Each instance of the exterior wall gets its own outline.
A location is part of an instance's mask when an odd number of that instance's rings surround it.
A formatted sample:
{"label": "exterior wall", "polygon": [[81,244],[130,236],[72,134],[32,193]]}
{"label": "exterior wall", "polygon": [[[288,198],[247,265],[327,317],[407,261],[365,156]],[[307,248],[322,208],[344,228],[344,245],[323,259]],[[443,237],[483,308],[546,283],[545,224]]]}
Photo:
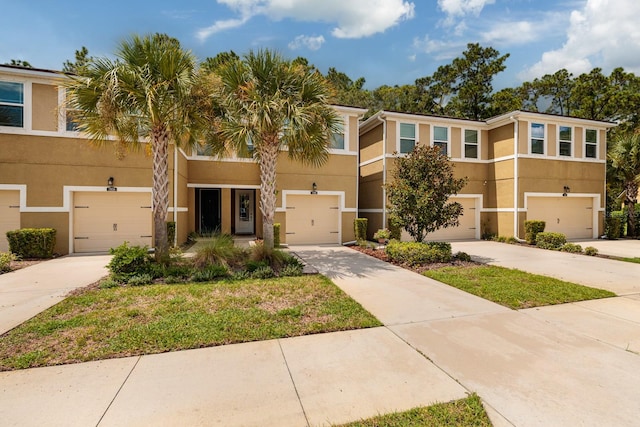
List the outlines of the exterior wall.
{"label": "exterior wall", "polygon": [[513,124],[507,124],[496,129],[492,129],[489,134],[488,140],[489,144],[488,151],[488,155],[490,159],[495,159],[514,155],[514,140]]}
{"label": "exterior wall", "polygon": [[58,87],[53,85],[33,83],[32,88],[32,103],[33,107],[32,126],[34,130],[51,131],[57,131],[58,125]]}

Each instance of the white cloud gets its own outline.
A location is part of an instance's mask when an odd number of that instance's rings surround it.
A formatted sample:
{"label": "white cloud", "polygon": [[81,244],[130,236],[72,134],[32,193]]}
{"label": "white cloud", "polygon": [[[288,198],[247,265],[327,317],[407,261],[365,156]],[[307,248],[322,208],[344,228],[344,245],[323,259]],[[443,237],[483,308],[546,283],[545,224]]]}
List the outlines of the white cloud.
{"label": "white cloud", "polygon": [[230,29],[239,27],[246,23],[249,18],[244,18],[242,19],[237,19],[221,20],[217,21],[212,25],[208,27],[201,29],[197,31],[197,36],[202,42],[212,35],[218,32]]}
{"label": "white cloud", "polygon": [[437,40],[431,39],[427,34],[422,38],[414,38],[413,43],[413,47],[419,51],[429,54],[433,54],[435,59],[439,61],[457,57],[466,45],[464,42],[457,40]]}
{"label": "white cloud", "polygon": [[455,18],[462,18],[468,15],[478,16],[484,7],[489,4],[494,4],[496,0],[438,0],[438,6],[447,16],[444,22],[445,26],[452,26],[455,22]]}
{"label": "white cloud", "polygon": [[289,49],[294,50],[300,49],[301,47],[305,47],[310,50],[315,51],[321,48],[322,44],[326,41],[322,35],[315,37],[302,35],[298,35],[293,41],[288,44]]}
{"label": "white cloud", "polygon": [[519,75],[522,80],[529,80],[547,74],[551,74],[563,68],[575,74],[588,72],[595,67],[602,67],[605,73],[616,67],[623,66],[625,70],[636,73],[640,72],[640,28],[637,24],[637,18],[640,14],[640,3],[636,0],[587,0],[583,9],[572,11],[564,45],[558,49],[545,52],[537,63]]}
{"label": "white cloud", "polygon": [[264,15],[274,20],[289,19],[306,22],[321,22],[332,23],[336,25],[331,31],[332,35],[338,38],[361,38],[385,31],[403,21],[413,18],[415,6],[413,2],[402,0],[325,0],[321,1],[313,0],[216,0],[221,4],[225,5],[241,15],[241,19],[221,21],[216,21],[213,25],[198,32],[199,37],[203,40],[216,32],[233,27],[229,23],[236,23],[236,27],[243,24],[253,16]]}
{"label": "white cloud", "polygon": [[482,40],[490,44],[520,44],[530,42],[535,40],[542,35],[541,26],[527,21],[519,21],[517,22],[502,22],[493,24],[488,31],[481,33]]}

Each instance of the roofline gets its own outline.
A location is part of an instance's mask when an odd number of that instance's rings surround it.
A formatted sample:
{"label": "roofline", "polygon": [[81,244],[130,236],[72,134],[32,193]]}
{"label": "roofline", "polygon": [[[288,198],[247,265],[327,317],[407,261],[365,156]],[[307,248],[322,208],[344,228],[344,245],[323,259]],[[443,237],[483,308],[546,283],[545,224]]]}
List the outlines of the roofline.
{"label": "roofline", "polygon": [[571,116],[567,116],[556,114],[535,112],[523,110],[516,110],[504,114],[487,119],[485,123],[490,126],[493,127],[504,122],[511,122],[513,118],[537,118],[541,120],[548,120],[569,122],[582,123],[587,123],[602,127],[612,128],[619,124],[608,121],[588,119]]}
{"label": "roofline", "polygon": [[348,106],[337,104],[331,104],[333,107],[343,112],[347,113],[356,114],[360,116],[364,115],[368,110],[363,108]]}
{"label": "roofline", "polygon": [[33,68],[10,65],[4,64],[0,64],[0,72],[3,72],[16,75],[24,75],[36,77],[57,78],[63,77],[66,74],[61,71],[37,68]]}

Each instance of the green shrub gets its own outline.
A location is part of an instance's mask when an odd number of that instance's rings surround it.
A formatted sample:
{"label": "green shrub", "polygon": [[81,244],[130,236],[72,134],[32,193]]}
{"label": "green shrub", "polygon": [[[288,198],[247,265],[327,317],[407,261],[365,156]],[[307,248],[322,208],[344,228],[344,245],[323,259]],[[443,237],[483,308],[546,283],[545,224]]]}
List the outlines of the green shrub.
{"label": "green shrub", "polygon": [[400,240],[401,238],[402,231],[402,227],[400,224],[398,219],[393,216],[390,216],[388,220],[388,228],[390,232],[390,239]]}
{"label": "green shrub", "polygon": [[128,242],[124,242],[123,244],[115,248],[110,248],[110,254],[113,256],[107,267],[113,278],[117,281],[128,282],[128,279],[134,276],[151,273],[151,269],[152,259],[148,253],[148,248],[139,246],[128,246]]}
{"label": "green shrub", "polygon": [[391,232],[387,229],[378,229],[374,234],[373,236],[374,240],[378,240],[378,241],[382,240],[386,241],[387,240],[391,237]]}
{"label": "green shrub", "polygon": [[620,238],[622,234],[622,221],[621,217],[617,216],[610,216],[606,218],[605,225],[605,233],[608,239],[614,240]]}
{"label": "green shrub", "polygon": [[99,287],[101,289],[105,289],[114,288],[120,286],[120,285],[117,281],[110,277],[108,277],[100,282]]}
{"label": "green shrub", "polygon": [[6,234],[9,245],[9,251],[22,258],[49,258],[53,257],[53,251],[56,241],[56,230],[51,228],[25,228],[17,230],[9,231]]}
{"label": "green shrub", "polygon": [[598,253],[598,249],[594,247],[590,246],[586,247],[585,246],[584,252],[586,255],[591,256],[596,256]]}
{"label": "green shrub", "polygon": [[457,260],[465,262],[469,262],[472,261],[471,256],[468,254],[464,252],[460,251],[455,254],[454,257]]}
{"label": "green shrub", "polygon": [[281,277],[288,277],[299,276],[303,275],[303,268],[301,265],[287,264],[280,270],[279,275]]}
{"label": "green shrub", "polygon": [[265,247],[262,243],[258,243],[251,247],[249,255],[249,260],[254,261],[263,261],[269,266],[273,269],[280,269],[286,262],[290,256],[285,252],[281,250],[276,249],[272,249]]}
{"label": "green shrub", "polygon": [[263,261],[248,260],[245,265],[245,270],[250,273],[251,273],[258,269],[269,266],[267,261],[261,260]]}
{"label": "green shrub", "polygon": [[270,278],[275,277],[275,273],[273,269],[269,266],[264,266],[257,269],[251,273],[251,278],[258,279],[266,279]]}
{"label": "green shrub", "polygon": [[448,242],[403,242],[391,240],[385,250],[391,261],[412,266],[430,263],[441,262],[450,262],[452,257],[451,246]]}
{"label": "green shrub", "polygon": [[492,241],[503,243],[506,243],[507,239],[505,236],[503,236],[495,235],[494,237],[493,235]]}
{"label": "green shrub", "polygon": [[526,220],[524,224],[525,230],[525,239],[528,244],[532,245],[536,244],[537,234],[543,232],[546,225],[545,221],[537,220]]}
{"label": "green shrub", "polygon": [[539,232],[536,237],[536,246],[545,249],[551,249],[556,250],[561,248],[566,242],[566,237],[564,234],[556,232]]}
{"label": "green shrub", "polygon": [[127,283],[130,286],[141,286],[150,284],[153,282],[153,278],[151,274],[145,273],[141,273],[143,274],[137,274],[132,276],[128,278]]}
{"label": "green shrub", "polygon": [[17,258],[14,253],[8,252],[0,252],[0,273],[2,273],[10,271],[11,262],[17,259]]}
{"label": "green shrub", "polygon": [[235,246],[232,236],[225,234],[218,234],[197,250],[193,258],[194,265],[198,268],[204,268],[210,265],[223,265],[227,267],[231,265],[235,265],[241,262],[245,256],[245,251],[241,248]]}
{"label": "green shrub", "polygon": [[248,279],[251,277],[251,273],[249,271],[245,270],[241,270],[234,272],[231,277],[232,280],[243,280]]}
{"label": "green shrub", "polygon": [[366,240],[367,238],[368,219],[366,218],[356,218],[354,221],[354,229],[356,241]]}
{"label": "green shrub", "polygon": [[281,224],[279,223],[274,223],[273,227],[274,229],[274,247],[276,248],[280,247],[280,234]]}
{"label": "green shrub", "polygon": [[191,280],[195,282],[208,282],[216,280],[216,279],[228,276],[229,272],[225,266],[221,265],[210,265],[205,268],[196,271],[191,275]]}
{"label": "green shrub", "polygon": [[167,229],[167,241],[169,245],[169,247],[173,247],[175,246],[175,242],[176,224],[174,221],[170,221],[166,223]]}
{"label": "green shrub", "polygon": [[582,253],[582,249],[581,245],[567,242],[569,243],[566,243],[560,247],[560,251],[564,252],[575,253]]}

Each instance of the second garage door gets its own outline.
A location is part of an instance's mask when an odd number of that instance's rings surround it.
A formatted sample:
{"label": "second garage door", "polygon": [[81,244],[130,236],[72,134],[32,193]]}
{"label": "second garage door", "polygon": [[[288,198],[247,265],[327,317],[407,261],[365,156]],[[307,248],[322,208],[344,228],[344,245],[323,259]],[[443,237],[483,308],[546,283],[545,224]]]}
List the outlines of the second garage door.
{"label": "second garage door", "polygon": [[20,209],[19,191],[0,190],[0,252],[4,252],[8,251],[9,247],[6,237],[6,232],[20,228]]}
{"label": "second garage door", "polygon": [[[459,218],[459,226],[455,227],[444,228],[428,234],[427,235],[425,240],[430,241],[443,241],[458,240],[475,239],[476,237],[477,224],[476,217],[476,198],[452,198],[452,200],[461,204],[463,208],[463,213]],[[403,231],[402,240],[412,240],[411,236],[405,231]]]}
{"label": "second garage door", "polygon": [[286,238],[288,244],[339,244],[340,235],[339,230],[339,217],[340,213],[338,196],[312,195],[289,195],[287,199],[286,222]]}
{"label": "second garage door", "polygon": [[151,198],[150,193],[128,193],[108,192],[102,193],[80,192],[74,194],[74,252],[103,252],[118,246],[126,241],[131,245],[152,246],[152,227]]}
{"label": "second garage door", "polygon": [[546,222],[545,231],[558,232],[565,234],[567,238],[572,239],[589,238],[593,238],[593,199],[585,197],[529,197],[527,203],[527,220],[542,220]]}

